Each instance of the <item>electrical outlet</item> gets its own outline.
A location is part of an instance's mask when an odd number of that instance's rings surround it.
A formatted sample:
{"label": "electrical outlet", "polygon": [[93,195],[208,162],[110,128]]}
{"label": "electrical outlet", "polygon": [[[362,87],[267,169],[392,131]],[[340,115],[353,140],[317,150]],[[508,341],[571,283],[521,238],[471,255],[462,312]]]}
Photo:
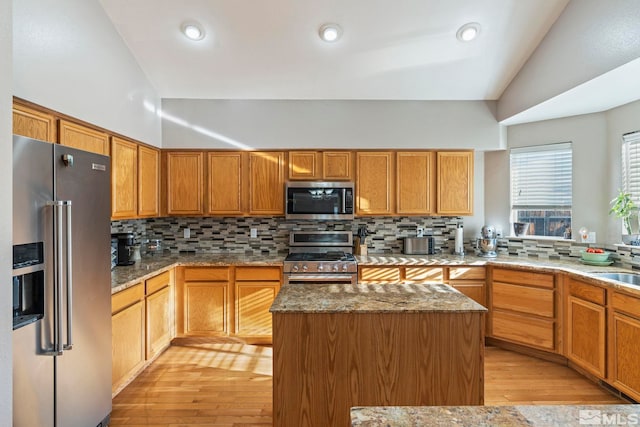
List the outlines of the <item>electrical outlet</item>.
{"label": "electrical outlet", "polygon": [[423,237],[424,235],[424,228],[420,226],[418,226],[417,229],[417,237]]}
{"label": "electrical outlet", "polygon": [[250,237],[253,238],[257,238],[257,230],[258,229],[252,228],[250,230]]}
{"label": "electrical outlet", "polygon": [[189,227],[185,227],[183,231],[183,235],[185,239],[189,239],[191,236],[191,231]]}

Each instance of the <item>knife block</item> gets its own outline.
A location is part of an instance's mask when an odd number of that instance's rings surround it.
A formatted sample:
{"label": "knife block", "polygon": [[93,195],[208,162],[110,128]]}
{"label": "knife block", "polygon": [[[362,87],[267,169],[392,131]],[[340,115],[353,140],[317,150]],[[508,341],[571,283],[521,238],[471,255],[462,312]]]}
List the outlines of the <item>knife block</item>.
{"label": "knife block", "polygon": [[356,255],[367,255],[367,245],[361,243],[360,237],[356,237],[355,239],[354,246],[354,251]]}

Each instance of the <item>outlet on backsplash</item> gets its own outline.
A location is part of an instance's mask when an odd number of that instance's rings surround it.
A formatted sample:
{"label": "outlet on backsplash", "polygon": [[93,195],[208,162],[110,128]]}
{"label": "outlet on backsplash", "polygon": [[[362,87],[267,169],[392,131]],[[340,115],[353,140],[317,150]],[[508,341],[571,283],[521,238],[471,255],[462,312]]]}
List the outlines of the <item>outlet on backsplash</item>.
{"label": "outlet on backsplash", "polygon": [[191,236],[191,231],[189,227],[185,228],[184,228],[183,232],[183,236],[185,239],[189,239]]}
{"label": "outlet on backsplash", "polygon": [[418,237],[423,237],[424,235],[424,228],[420,226],[418,226],[416,230],[417,236]]}

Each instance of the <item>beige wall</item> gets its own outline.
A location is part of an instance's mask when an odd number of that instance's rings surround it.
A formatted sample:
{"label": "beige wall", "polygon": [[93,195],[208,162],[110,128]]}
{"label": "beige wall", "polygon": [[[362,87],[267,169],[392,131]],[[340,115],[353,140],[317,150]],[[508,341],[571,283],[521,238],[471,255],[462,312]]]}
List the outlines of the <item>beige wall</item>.
{"label": "beige wall", "polygon": [[0,0],[0,77],[0,133],[0,180],[1,184],[0,197],[3,203],[0,203],[0,284],[0,339],[0,426],[10,426],[12,422],[12,319],[11,314],[12,289],[9,285],[11,280],[12,252],[12,132],[11,116],[12,88],[12,0]]}
{"label": "beige wall", "polygon": [[[597,242],[602,243],[620,243],[621,228],[620,221],[608,215],[609,203],[620,186],[621,168],[620,154],[622,134],[640,129],[640,100],[605,112],[511,126],[507,127],[507,144],[509,148],[557,142],[573,141],[573,227],[575,231],[584,226],[597,233]],[[510,209],[509,168],[508,150],[485,153],[485,217],[488,222],[508,229]]]}
{"label": "beige wall", "polygon": [[61,2],[37,0],[14,0],[14,95],[152,145],[161,146],[160,117],[155,113],[160,104],[160,100],[129,50],[100,5],[98,1],[68,0]]}

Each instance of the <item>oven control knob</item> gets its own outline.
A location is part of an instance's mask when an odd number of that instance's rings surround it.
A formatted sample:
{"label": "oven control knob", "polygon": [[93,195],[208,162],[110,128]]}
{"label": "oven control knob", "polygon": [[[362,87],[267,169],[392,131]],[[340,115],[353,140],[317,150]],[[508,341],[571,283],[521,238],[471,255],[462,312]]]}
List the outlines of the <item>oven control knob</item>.
{"label": "oven control knob", "polygon": [[333,270],[337,272],[339,268],[339,267],[336,263],[333,267]]}
{"label": "oven control knob", "polygon": [[317,269],[319,271],[323,271],[324,267],[322,264],[318,264]]}
{"label": "oven control knob", "polygon": [[297,272],[299,270],[299,266],[296,264],[297,265],[293,265],[291,269],[292,272]]}
{"label": "oven control knob", "polygon": [[342,269],[343,271],[347,271],[348,270],[348,266],[347,264],[343,264]]}
{"label": "oven control knob", "polygon": [[302,268],[303,272],[306,272],[308,270],[308,266],[305,264],[303,264]]}

